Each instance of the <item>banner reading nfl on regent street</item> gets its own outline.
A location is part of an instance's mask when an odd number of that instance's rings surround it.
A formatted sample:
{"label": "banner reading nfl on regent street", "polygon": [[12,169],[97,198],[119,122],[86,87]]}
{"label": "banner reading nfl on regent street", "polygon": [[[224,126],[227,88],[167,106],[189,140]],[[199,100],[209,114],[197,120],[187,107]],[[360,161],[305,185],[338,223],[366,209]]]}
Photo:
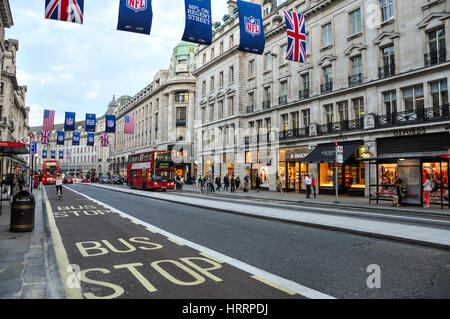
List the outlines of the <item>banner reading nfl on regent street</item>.
{"label": "banner reading nfl on regent street", "polygon": [[240,43],[238,50],[251,53],[258,54],[263,54],[265,46],[265,36],[263,28],[262,9],[260,5],[248,2],[241,0],[237,0],[239,14],[240,32]]}
{"label": "banner reading nfl on regent street", "polygon": [[119,30],[132,32],[150,35],[152,23],[153,14],[152,9],[152,5],[151,0],[120,0],[119,13],[118,24],[117,29]]}
{"label": "banner reading nfl on regent street", "polygon": [[212,35],[211,12],[211,0],[185,0],[185,13],[186,17],[185,22],[185,29],[184,34],[182,40],[201,44],[212,44]]}

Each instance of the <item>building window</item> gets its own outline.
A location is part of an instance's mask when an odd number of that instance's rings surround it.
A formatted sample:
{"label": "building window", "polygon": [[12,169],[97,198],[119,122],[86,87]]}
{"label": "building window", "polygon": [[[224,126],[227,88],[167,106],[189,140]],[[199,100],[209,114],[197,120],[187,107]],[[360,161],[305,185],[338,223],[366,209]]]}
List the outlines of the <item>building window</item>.
{"label": "building window", "polygon": [[443,80],[435,81],[430,83],[430,87],[432,107],[435,108],[439,108],[439,107],[444,105],[448,105],[448,89],[447,80],[445,79]]}
{"label": "building window", "polygon": [[347,121],[348,119],[348,103],[347,101],[343,101],[338,103],[337,102],[338,114],[338,120],[341,121]]}
{"label": "building window", "polygon": [[230,117],[228,116],[233,116],[234,114],[234,96],[228,98],[228,111],[227,116]]}
{"label": "building window", "polygon": [[310,47],[310,37],[309,33],[306,33],[306,49],[305,51],[306,55],[310,55],[311,52]]}
{"label": "building window", "polygon": [[358,33],[362,32],[362,24],[361,15],[361,11],[358,7],[358,9],[350,13],[350,35],[354,35]]}
{"label": "building window", "polygon": [[296,11],[299,13],[301,13],[306,10],[306,2],[307,1],[303,2],[299,5],[296,7]]}
{"label": "building window", "polygon": [[404,108],[405,112],[413,112],[418,109],[420,109],[424,107],[424,98],[423,85],[417,85],[417,86],[409,88],[403,89],[403,96]]}
{"label": "building window", "polygon": [[382,51],[382,59],[383,65],[381,70],[380,71],[380,76],[378,77],[382,78],[395,75],[395,52],[394,47],[392,44],[391,46],[385,47],[381,49]]}
{"label": "building window", "polygon": [[175,102],[182,103],[184,103],[188,101],[189,97],[189,93],[187,92],[179,92],[175,94]]}
{"label": "building window", "polygon": [[214,121],[214,104],[211,104],[209,108],[209,120],[210,122]]}
{"label": "building window", "polygon": [[186,107],[180,107],[176,108],[176,120],[179,121],[186,121]]}
{"label": "building window", "polygon": [[264,6],[263,11],[263,17],[265,17],[269,15],[271,11],[271,4],[267,4],[269,5]]}
{"label": "building window", "polygon": [[332,44],[332,25],[330,22],[322,27],[323,41],[323,45],[324,47],[328,46]]}
{"label": "building window", "polygon": [[280,48],[280,64],[281,64],[285,63],[285,61],[287,50],[287,44],[283,44]]}
{"label": "building window", "polygon": [[223,40],[221,43],[220,41],[219,48],[219,52],[221,55],[224,51],[224,45]]}
{"label": "building window", "polygon": [[215,53],[214,48],[211,48],[210,55],[211,53],[211,60],[213,60],[215,56]]}
{"label": "building window", "polygon": [[201,117],[202,123],[206,123],[206,107],[207,106],[201,108]]}
{"label": "building window", "polygon": [[204,53],[202,57],[203,64],[206,64],[206,53]]}
{"label": "building window", "polygon": [[302,115],[303,127],[309,127],[310,123],[310,109],[305,109],[307,110],[302,110]]}
{"label": "building window", "polygon": [[361,56],[357,56],[352,58],[351,59],[351,76],[349,79],[349,86],[357,85],[362,83],[362,58]]}
{"label": "building window", "polygon": [[327,104],[323,106],[324,115],[324,119],[326,124],[329,124],[334,122],[334,108],[333,104]]}
{"label": "building window", "polygon": [[283,131],[287,131],[289,130],[288,115],[289,114],[285,114],[281,115],[281,128]]}
{"label": "building window", "polygon": [[299,112],[294,112],[292,113],[291,114],[291,119],[292,127],[290,128],[294,129],[298,129],[299,127],[300,122],[299,121]]}
{"label": "building window", "polygon": [[254,92],[249,92],[248,95],[248,105],[253,107],[254,105]]}
{"label": "building window", "polygon": [[229,41],[230,47],[231,49],[234,45],[234,36],[232,35],[230,35]]}
{"label": "building window", "polygon": [[219,88],[223,88],[224,84],[224,74],[222,70],[219,74]]}
{"label": "building window", "polygon": [[365,112],[364,104],[364,100],[361,96],[361,98],[357,98],[352,100],[353,106],[353,119],[357,120],[362,118],[364,116]]}
{"label": "building window", "polygon": [[445,28],[443,27],[436,30],[428,32],[428,39],[429,53],[425,57],[425,62],[426,66],[428,66],[442,63],[446,61],[446,49]]}
{"label": "building window", "polygon": [[397,102],[396,91],[394,90],[386,92],[383,93],[384,108],[384,111],[386,115],[392,114],[397,112]]}
{"label": "building window", "polygon": [[272,54],[270,53],[266,53],[264,56],[264,67],[265,65],[264,69],[265,71],[272,70]]}
{"label": "building window", "polygon": [[224,115],[224,103],[223,101],[219,101],[218,104],[218,119],[222,119]]}
{"label": "building window", "polygon": [[249,61],[248,67],[248,71],[249,77],[251,77],[255,76],[255,60],[250,60],[252,61]]}
{"label": "building window", "polygon": [[206,94],[206,81],[203,81],[202,84],[202,96],[205,96]]}
{"label": "building window", "polygon": [[214,90],[214,76],[210,77],[210,91],[213,92]]}
{"label": "building window", "polygon": [[389,20],[393,18],[394,18],[394,13],[393,0],[381,0],[381,14],[382,22]]}
{"label": "building window", "polygon": [[231,66],[229,69],[229,83],[234,83],[234,66]]}

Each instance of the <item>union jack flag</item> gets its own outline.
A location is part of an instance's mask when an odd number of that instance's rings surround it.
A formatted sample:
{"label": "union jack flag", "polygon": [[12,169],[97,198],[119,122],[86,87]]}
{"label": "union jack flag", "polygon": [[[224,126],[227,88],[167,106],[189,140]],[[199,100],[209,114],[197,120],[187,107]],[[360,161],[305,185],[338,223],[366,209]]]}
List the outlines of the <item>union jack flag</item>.
{"label": "union jack flag", "polygon": [[83,24],[84,0],[46,0],[45,13],[45,18],[50,19],[71,22],[81,24]]}
{"label": "union jack flag", "polygon": [[303,14],[284,10],[286,25],[288,40],[287,50],[286,55],[286,59],[289,60],[305,63],[306,59],[306,39],[305,22],[305,18]]}
{"label": "union jack flag", "polygon": [[41,144],[49,144],[50,136],[50,131],[46,130],[42,130],[41,133]]}
{"label": "union jack flag", "polygon": [[109,138],[107,133],[102,133],[101,136],[101,143],[102,147],[106,147],[108,146]]}

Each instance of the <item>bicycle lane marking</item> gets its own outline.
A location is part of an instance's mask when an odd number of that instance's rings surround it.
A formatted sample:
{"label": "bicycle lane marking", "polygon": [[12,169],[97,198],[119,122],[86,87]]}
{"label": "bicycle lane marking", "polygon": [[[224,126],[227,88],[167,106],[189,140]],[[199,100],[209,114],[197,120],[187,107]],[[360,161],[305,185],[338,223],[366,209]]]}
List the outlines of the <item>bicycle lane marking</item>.
{"label": "bicycle lane marking", "polygon": [[298,295],[308,298],[317,299],[335,299],[333,297],[278,276],[252,266],[208,248],[195,243],[140,220],[117,209],[109,205],[99,201],[83,193],[71,189],[71,191],[86,198],[99,205],[119,215],[124,220],[129,220],[135,225],[141,225],[148,233],[162,235],[166,241],[170,241],[172,245],[178,246],[178,248],[187,247],[192,249],[202,256],[212,261],[221,262],[248,273],[254,282],[256,281],[272,288],[274,288],[285,293],[284,298],[289,296]]}

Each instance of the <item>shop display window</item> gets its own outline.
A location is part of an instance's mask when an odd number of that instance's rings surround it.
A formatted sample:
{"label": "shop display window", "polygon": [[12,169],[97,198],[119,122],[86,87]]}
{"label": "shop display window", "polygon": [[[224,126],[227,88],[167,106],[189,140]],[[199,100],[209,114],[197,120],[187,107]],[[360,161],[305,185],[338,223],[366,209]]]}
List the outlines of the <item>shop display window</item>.
{"label": "shop display window", "polygon": [[[330,188],[334,187],[334,177],[335,165],[334,163],[322,164],[324,163],[318,165],[320,165],[320,174],[319,187],[330,187]],[[343,165],[339,164],[339,184],[342,185],[342,173]]]}
{"label": "shop display window", "polygon": [[366,187],[365,182],[365,163],[361,163],[349,165],[346,169],[346,183],[348,183],[348,187],[355,188],[364,188]]}
{"label": "shop display window", "polygon": [[398,165],[393,163],[391,164],[380,164],[379,167],[379,176],[380,192],[392,193],[396,193],[396,185],[398,178]]}
{"label": "shop display window", "polygon": [[448,163],[444,162],[430,162],[428,163],[422,163],[422,184],[425,180],[426,173],[431,176],[433,190],[431,192],[430,197],[430,201],[436,203],[440,204],[442,196],[442,201],[446,204],[448,204],[449,198],[449,192],[448,177],[449,179]]}

